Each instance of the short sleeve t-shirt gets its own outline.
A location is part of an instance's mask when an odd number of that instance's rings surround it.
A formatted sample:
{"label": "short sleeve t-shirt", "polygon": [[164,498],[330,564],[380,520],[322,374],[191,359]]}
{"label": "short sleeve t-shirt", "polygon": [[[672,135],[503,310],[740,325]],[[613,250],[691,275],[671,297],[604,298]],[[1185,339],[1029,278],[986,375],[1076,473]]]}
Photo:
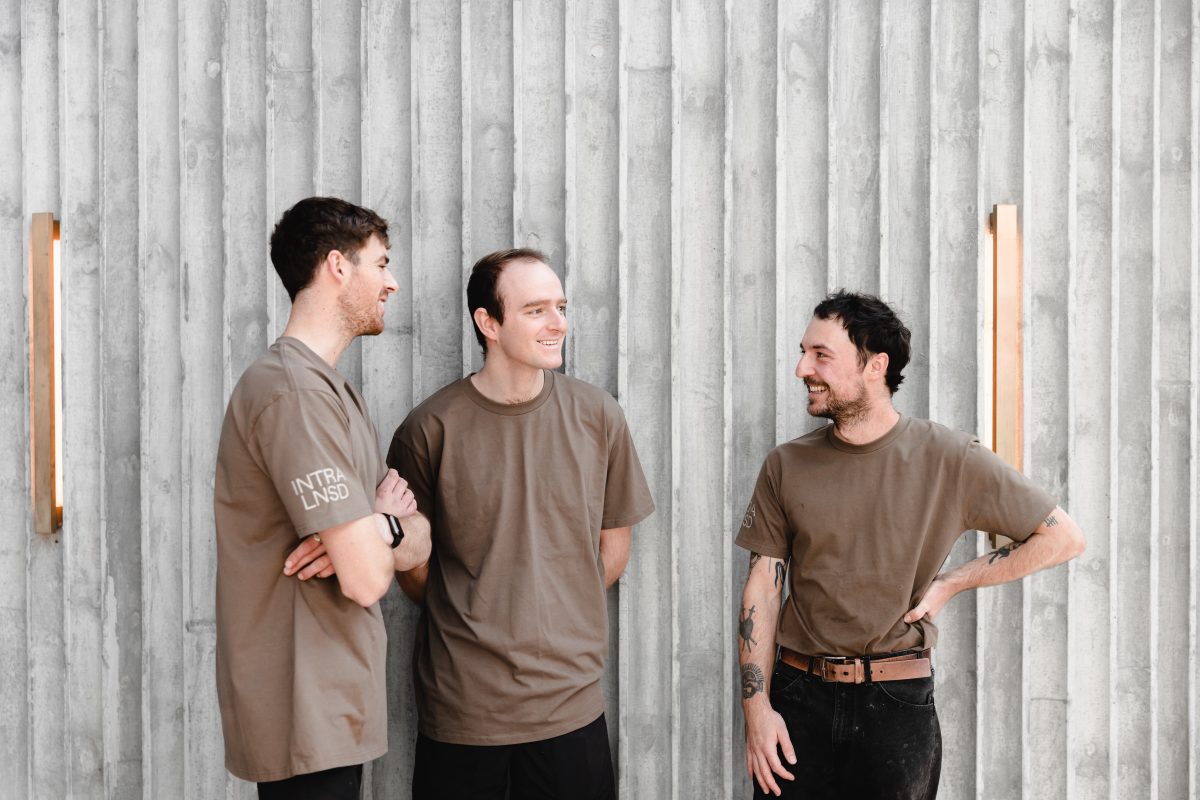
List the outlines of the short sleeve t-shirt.
{"label": "short sleeve t-shirt", "polygon": [[385,632],[378,604],[366,609],[343,596],[335,578],[304,581],[282,575],[284,558],[304,536],[373,514],[374,491],[385,472],[375,431],[361,397],[340,374],[297,339],[284,336],[246,370],[231,395],[219,442],[214,494],[217,541],[216,652],[217,683],[228,771],[248,781],[270,781],[371,760],[386,752]]}
{"label": "short sleeve t-shirt", "polygon": [[766,458],[735,540],[739,546],[772,558],[791,559],[789,590],[780,615],[777,643],[803,654],[851,656],[880,654],[936,644],[937,628],[927,617],[910,624],[901,620],[930,586],[959,535],[972,528],[1024,541],[1055,508],[1055,500],[968,435],[931,422],[902,416],[892,430],[874,442],[855,446],[836,438],[832,424],[775,448]]}
{"label": "short sleeve t-shirt", "polygon": [[504,745],[541,740],[573,731],[595,720],[604,711],[601,684],[608,634],[603,565],[599,555],[600,530],[634,525],[655,508],[620,407],[606,392],[581,381],[547,370],[543,392],[527,403],[503,406],[484,397],[467,378],[448,385],[415,409],[397,430],[386,461],[405,478],[432,525],[433,549],[423,611],[414,648],[414,675],[420,732],[438,742],[475,745]]}

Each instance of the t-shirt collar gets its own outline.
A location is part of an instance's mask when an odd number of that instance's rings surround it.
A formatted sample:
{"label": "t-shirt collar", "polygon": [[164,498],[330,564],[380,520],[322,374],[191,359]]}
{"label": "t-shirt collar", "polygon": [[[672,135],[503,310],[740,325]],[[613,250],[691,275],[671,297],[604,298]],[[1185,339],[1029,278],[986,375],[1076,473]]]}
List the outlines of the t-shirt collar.
{"label": "t-shirt collar", "polygon": [[828,443],[836,449],[851,454],[868,454],[882,449],[893,443],[907,429],[910,419],[901,413],[898,420],[889,431],[882,436],[872,441],[862,444],[851,444],[837,437],[834,431],[835,427],[832,423],[826,426],[826,437]]}
{"label": "t-shirt collar", "polygon": [[556,372],[552,370],[544,370],[544,385],[539,394],[530,400],[514,404],[499,403],[488,398],[477,389],[471,380],[470,375],[462,379],[467,396],[478,405],[487,411],[506,416],[516,416],[528,413],[542,407],[552,394]]}

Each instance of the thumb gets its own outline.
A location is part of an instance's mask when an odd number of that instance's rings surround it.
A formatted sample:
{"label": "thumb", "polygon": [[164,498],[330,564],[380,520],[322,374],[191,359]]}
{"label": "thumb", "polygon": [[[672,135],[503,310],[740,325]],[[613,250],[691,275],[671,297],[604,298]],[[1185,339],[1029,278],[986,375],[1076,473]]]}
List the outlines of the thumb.
{"label": "thumb", "polygon": [[905,615],[903,619],[904,623],[912,623],[922,618],[927,612],[926,604],[922,601]]}

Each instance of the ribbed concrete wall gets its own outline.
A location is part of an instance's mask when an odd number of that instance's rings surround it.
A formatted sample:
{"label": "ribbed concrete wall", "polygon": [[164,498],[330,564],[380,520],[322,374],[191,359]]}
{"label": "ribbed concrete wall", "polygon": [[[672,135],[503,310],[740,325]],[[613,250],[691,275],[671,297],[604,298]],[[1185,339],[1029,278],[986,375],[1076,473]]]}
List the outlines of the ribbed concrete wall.
{"label": "ribbed concrete wall", "polygon": [[[479,364],[463,307],[463,273],[480,253],[516,243],[544,248],[564,278],[574,314],[566,370],[611,390],[626,409],[660,512],[636,530],[631,564],[609,606],[614,623],[607,687],[623,799],[746,797],[733,628],[746,559],[730,542],[762,456],[775,443],[811,429],[791,370],[809,309],[831,287],[875,290],[903,310],[919,353],[897,398],[901,409],[971,431],[980,427],[980,272],[989,265],[984,219],[992,203],[1019,203],[1025,244],[1026,471],[1060,497],[1090,539],[1087,555],[1067,568],[955,600],[944,614],[937,683],[946,746],[942,797],[1197,798],[1200,469],[1200,4],[1196,0],[925,2],[582,0],[309,0],[5,0],[0,6],[0,367],[0,492],[8,499],[0,516],[0,794],[31,798],[251,796],[224,773],[214,686],[212,467],[223,403],[241,371],[281,330],[289,305],[266,260],[266,236],[279,213],[304,195],[329,192],[372,206],[389,218],[399,291],[383,335],[349,349],[339,366],[360,386],[385,437],[419,399]],[[25,250],[32,213],[53,210],[62,221],[65,280],[66,529],[52,540],[33,534],[28,491]],[[369,797],[406,797],[414,734],[407,668],[414,611],[395,591],[385,602],[391,649],[392,752],[369,769]],[[970,534],[954,550],[955,563],[986,547]]]}

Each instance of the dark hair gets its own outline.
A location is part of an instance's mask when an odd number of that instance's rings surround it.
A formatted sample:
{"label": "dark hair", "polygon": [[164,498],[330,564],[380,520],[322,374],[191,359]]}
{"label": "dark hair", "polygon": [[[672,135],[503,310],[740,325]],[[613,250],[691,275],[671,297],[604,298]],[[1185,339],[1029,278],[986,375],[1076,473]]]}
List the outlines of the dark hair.
{"label": "dark hair", "polygon": [[333,197],[309,197],[297,203],[283,214],[275,227],[270,240],[270,258],[291,300],[312,282],[318,265],[334,249],[356,262],[357,253],[373,235],[378,235],[384,246],[388,247],[387,222],[373,211]]}
{"label": "dark hair", "polygon": [[814,316],[824,320],[838,318],[858,351],[860,365],[864,365],[872,354],[885,353],[889,358],[886,380],[890,392],[894,394],[904,379],[901,373],[910,360],[910,345],[911,333],[888,305],[875,296],[838,290],[828,296],[814,308]]}
{"label": "dark hair", "polygon": [[[497,290],[498,278],[507,265],[514,261],[532,260],[548,264],[548,259],[541,251],[528,248],[515,248],[490,253],[479,259],[473,266],[467,287],[467,301],[469,314],[474,322],[474,314],[477,309],[482,308],[499,323],[503,323],[503,306]],[[487,339],[475,323],[475,334],[485,356],[487,352]]]}

